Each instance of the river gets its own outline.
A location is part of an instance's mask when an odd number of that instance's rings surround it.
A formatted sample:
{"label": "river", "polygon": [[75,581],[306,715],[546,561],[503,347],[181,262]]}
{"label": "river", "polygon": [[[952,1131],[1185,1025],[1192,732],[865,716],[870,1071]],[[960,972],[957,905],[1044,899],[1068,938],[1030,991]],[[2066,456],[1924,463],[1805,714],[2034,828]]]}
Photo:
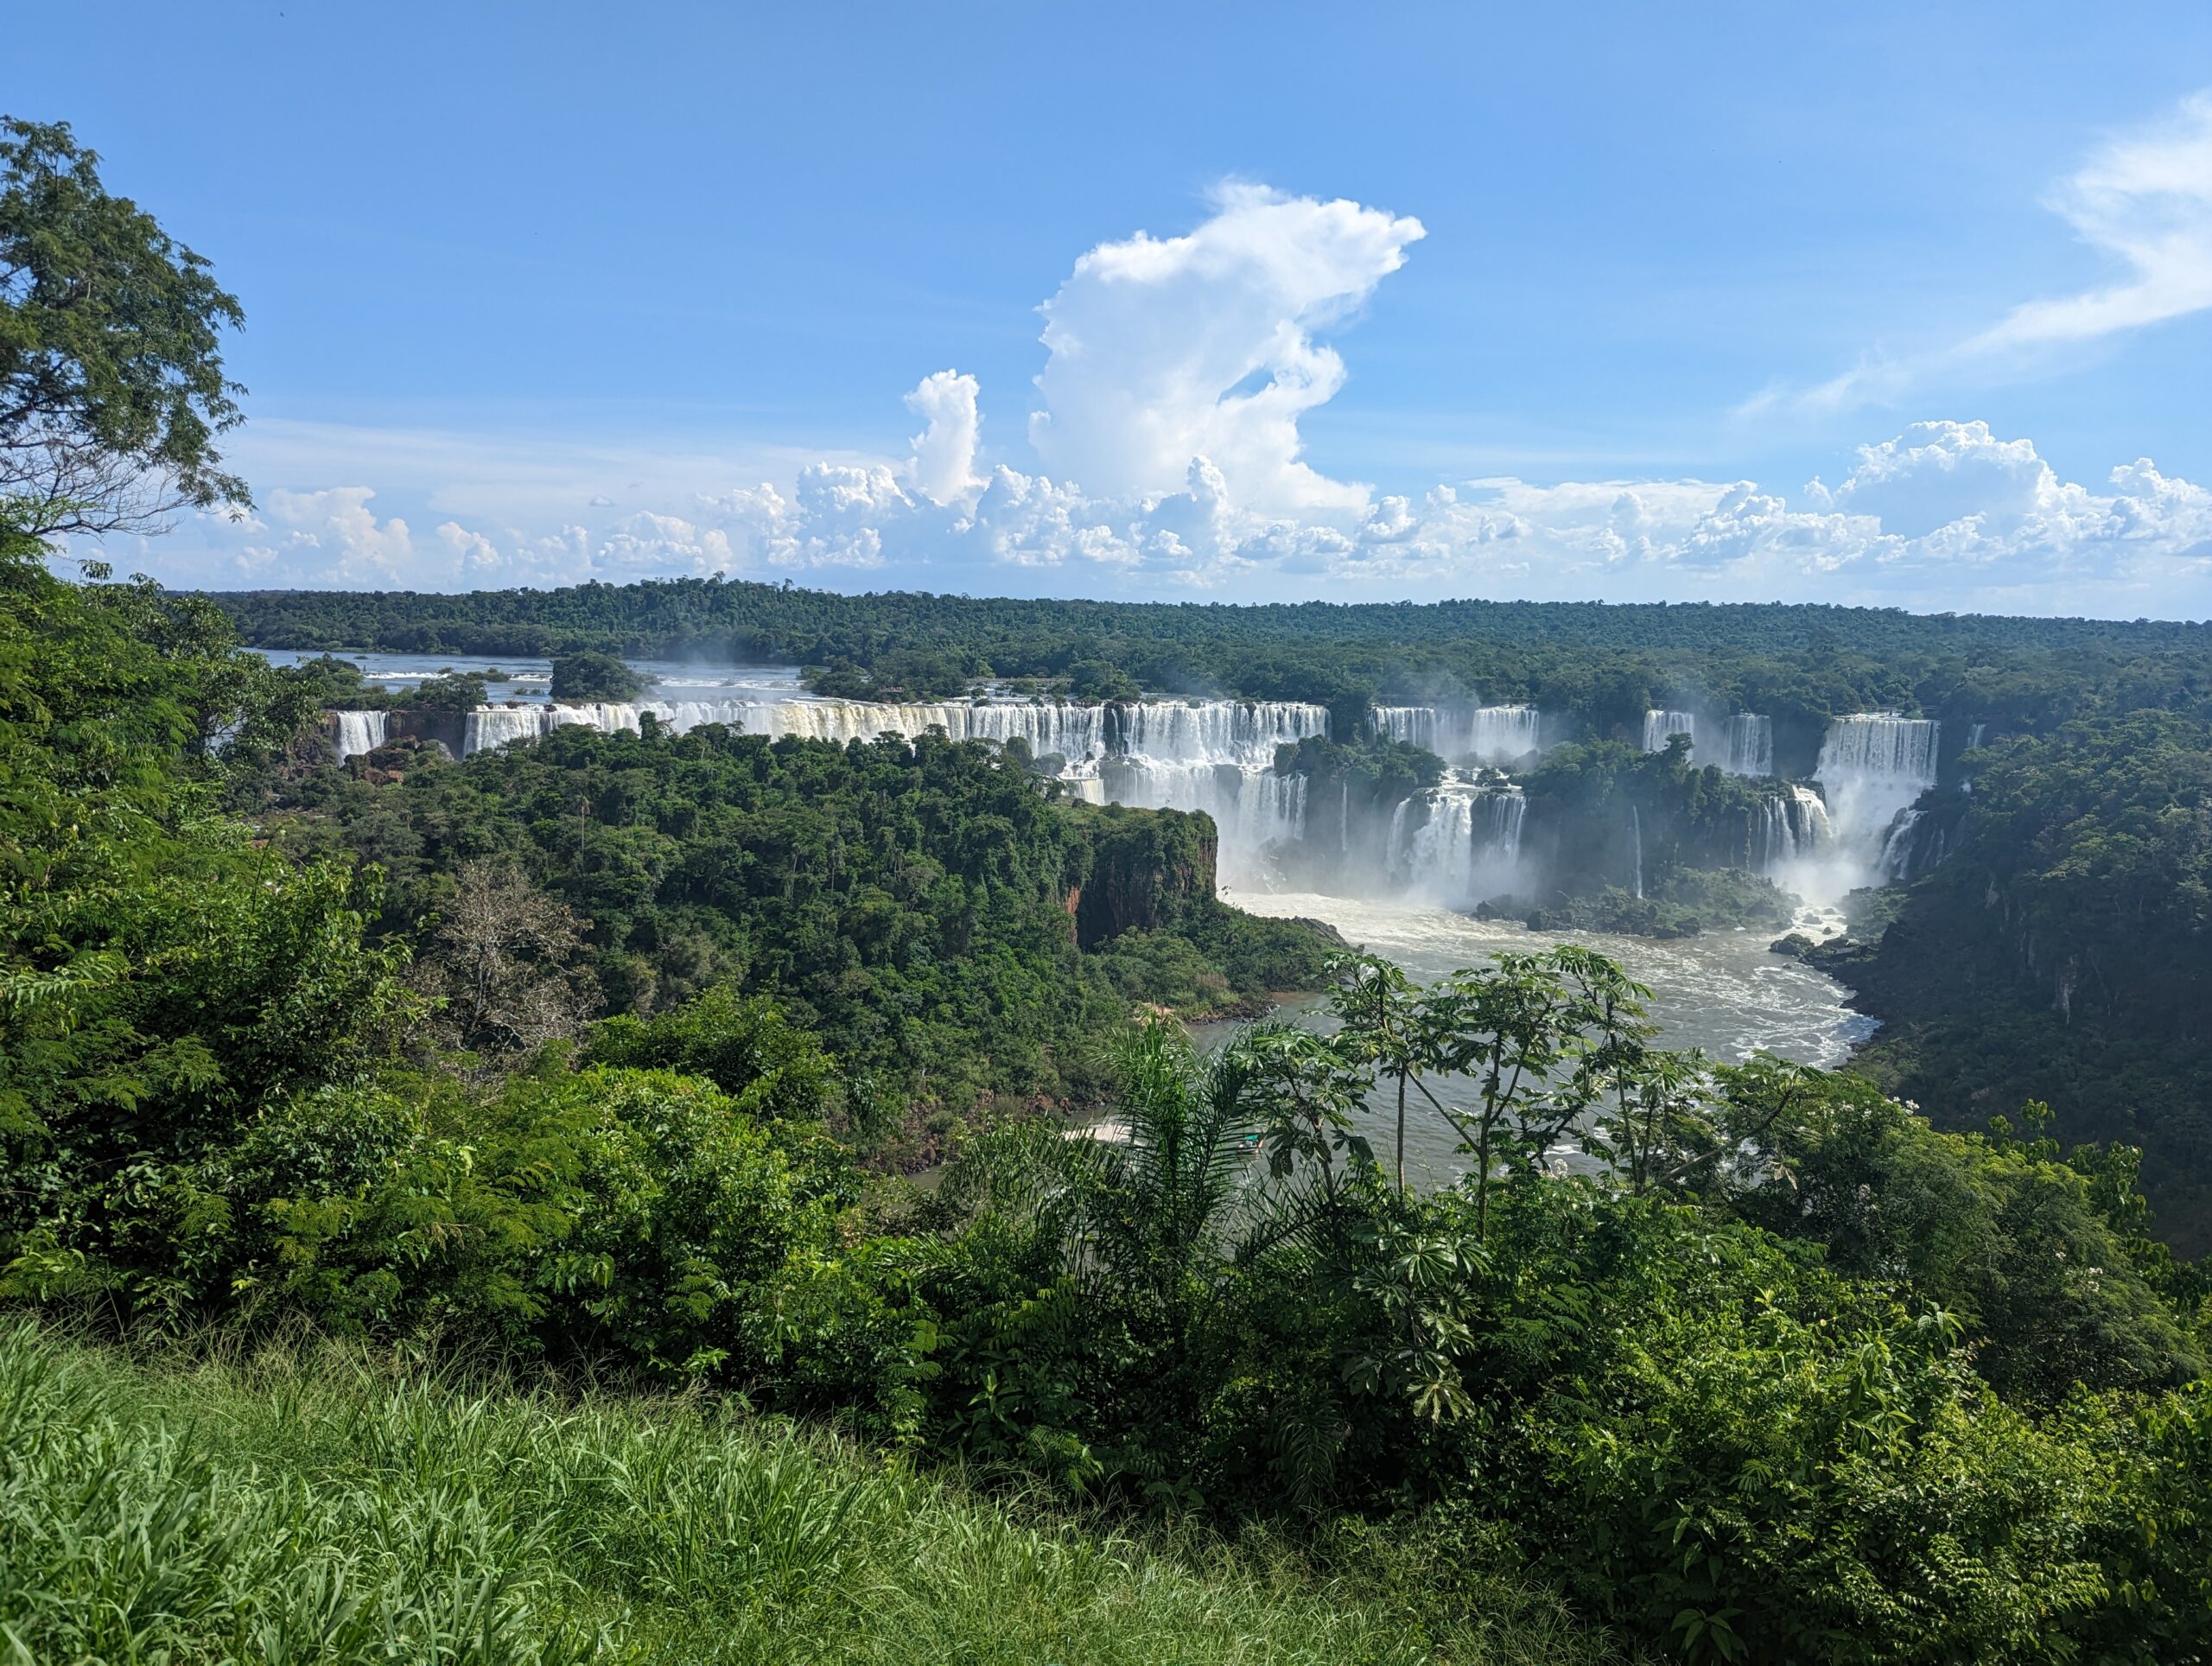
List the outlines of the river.
{"label": "river", "polygon": [[[1422,982],[1483,963],[1502,950],[1537,950],[1563,941],[1584,942],[1621,962],[1633,978],[1652,989],[1651,1013],[1664,1046],[1701,1048],[1716,1059],[1734,1061],[1763,1049],[1808,1063],[1834,1065],[1873,1029],[1873,1021],[1849,1011],[1844,988],[1796,959],[1770,953],[1767,934],[1732,931],[1675,941],[1533,932],[1510,920],[1483,921],[1450,909],[1410,900],[1377,901],[1223,885],[1223,898],[1254,913],[1317,919],[1336,927],[1348,942],[1390,958]],[[1139,742],[1163,752],[1157,783],[1137,770],[1135,801],[1206,808],[1224,821],[1224,869],[1235,873],[1225,847],[1238,843],[1261,851],[1274,824],[1244,826],[1237,812],[1255,809],[1259,794],[1238,794],[1227,808],[1203,793],[1188,804],[1177,794],[1184,787],[1217,788],[1223,759],[1238,758],[1248,775],[1272,757],[1272,744],[1249,747],[1250,759],[1172,703],[1156,709],[1159,718],[1176,717],[1189,734],[1162,721],[1148,724]],[[810,707],[795,668],[639,661],[633,667],[655,681],[648,697],[672,703],[771,703],[791,718]],[[398,687],[448,671],[501,673],[486,680],[493,702],[545,702],[550,662],[514,657],[378,653],[348,655],[373,683]],[[1450,1129],[1430,1111],[1408,1123],[1408,1167],[1429,1184],[1448,1180],[1463,1169]],[[1389,1142],[1391,1117],[1372,1110],[1363,1129],[1382,1151]],[[1832,933],[1839,920],[1808,916],[1801,927],[1819,937]],[[1078,753],[1054,731],[1039,733],[1040,749]],[[1465,1102],[1465,1084],[1432,1084],[1447,1103]],[[267,657],[278,664],[294,664],[308,655],[273,650]],[[1201,1040],[1216,1045],[1233,1027],[1209,1026]],[[1288,807],[1272,794],[1262,805],[1281,818]],[[1322,1020],[1312,1002],[1291,1008]]]}
{"label": "river", "polygon": [[[1224,899],[1254,914],[1313,919],[1332,925],[1355,947],[1386,957],[1421,982],[1480,965],[1502,951],[1535,951],[1564,941],[1579,943],[1608,955],[1653,992],[1649,1008],[1662,1046],[1702,1049],[1718,1060],[1741,1061],[1760,1049],[1808,1064],[1834,1065],[1874,1030],[1876,1021],[1848,1009],[1844,986],[1792,957],[1773,954],[1767,934],[1730,931],[1669,941],[1598,934],[1538,932],[1511,921],[1484,921],[1433,906],[1353,900],[1317,893],[1224,890]],[[1446,1182],[1465,1170],[1454,1133],[1414,1095],[1410,1097],[1407,1141],[1408,1177],[1427,1186]],[[1357,1123],[1387,1163],[1394,1130],[1395,1099],[1378,1096]],[[1471,1084],[1445,1081],[1429,1084],[1445,1103],[1457,1106],[1471,1103]],[[1232,1027],[1214,1026],[1202,1041],[1224,1040]],[[1289,1009],[1294,1017],[1313,1009],[1300,1005]]]}

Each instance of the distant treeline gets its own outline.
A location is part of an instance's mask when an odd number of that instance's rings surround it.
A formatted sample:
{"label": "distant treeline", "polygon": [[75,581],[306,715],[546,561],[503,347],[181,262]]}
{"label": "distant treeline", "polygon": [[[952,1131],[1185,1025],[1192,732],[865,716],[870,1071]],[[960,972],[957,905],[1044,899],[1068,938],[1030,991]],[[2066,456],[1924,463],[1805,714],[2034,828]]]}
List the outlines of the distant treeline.
{"label": "distant treeline", "polygon": [[1036,679],[1084,698],[1119,698],[1141,690],[1313,701],[1330,706],[1341,735],[1355,730],[1370,704],[1466,698],[1536,703],[1586,734],[1638,735],[1646,708],[1695,705],[1770,714],[1785,773],[1808,771],[1821,728],[1835,714],[1881,708],[1913,710],[1967,726],[2037,734],[2082,716],[2155,707],[2212,716],[2212,625],[1912,614],[1897,610],[1773,604],[1603,604],[1461,601],[1432,603],[1220,605],[983,599],[898,592],[850,596],[752,582],[683,579],[458,595],[262,591],[213,596],[256,647],[540,657],[591,650],[634,658],[701,658],[815,666],[823,692],[889,698],[956,695],[976,678]]}
{"label": "distant treeline", "polygon": [[977,598],[905,591],[848,595],[749,581],[687,579],[468,593],[251,591],[215,595],[254,645],[542,656],[583,649],[657,658],[711,648],[779,663],[824,663],[841,655],[865,663],[890,650],[941,645],[982,654],[1001,676],[1052,675],[1111,649],[1205,651],[1266,645],[1454,646],[1468,642],[1782,655],[1844,642],[1866,652],[2106,648],[2133,652],[2212,649],[2212,623],[1943,614],[1807,604],[1539,602],[1462,599],[1440,602],[1230,604]]}

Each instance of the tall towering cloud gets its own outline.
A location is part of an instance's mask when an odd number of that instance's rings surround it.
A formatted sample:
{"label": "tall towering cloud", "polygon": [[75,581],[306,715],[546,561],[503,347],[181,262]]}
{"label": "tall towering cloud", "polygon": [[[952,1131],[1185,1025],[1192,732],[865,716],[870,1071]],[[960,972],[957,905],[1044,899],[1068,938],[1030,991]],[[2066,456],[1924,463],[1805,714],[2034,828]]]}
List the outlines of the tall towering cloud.
{"label": "tall towering cloud", "polygon": [[1183,492],[1196,458],[1211,463],[1234,503],[1264,514],[1287,515],[1363,508],[1367,489],[1327,479],[1300,460],[1300,416],[1333,397],[1346,379],[1344,360],[1313,334],[1347,317],[1404,261],[1408,246],[1425,235],[1421,222],[1349,201],[1287,196],[1259,185],[1233,182],[1217,190],[1211,216],[1188,234],[1160,239],[1141,232],[1090,250],[1043,308],[1047,363],[1036,382],[1044,406],[1030,418],[1031,446],[1046,466],[1097,497],[1138,499]]}
{"label": "tall towering cloud", "polygon": [[[986,455],[979,382],[950,367],[925,377],[904,401],[922,426],[903,458],[849,455],[798,462],[779,479],[739,486],[624,458],[622,502],[576,484],[529,516],[528,470],[493,456],[478,478],[457,472],[425,497],[441,516],[433,538],[416,541],[402,517],[378,518],[365,485],[269,492],[264,519],[243,527],[205,520],[175,544],[147,546],[144,564],[186,582],[453,588],[715,572],[982,592],[1438,596],[1810,598],[2049,612],[2212,614],[2212,493],[2138,458],[2094,486],[2063,480],[2025,436],[1999,435],[1980,421],[1923,421],[1859,448],[1834,484],[1644,479],[1535,483],[1510,479],[1444,481],[1417,495],[1387,495],[1320,473],[1302,460],[1300,421],[1344,386],[1344,361],[1319,334],[1349,321],[1423,234],[1419,222],[1368,207],[1233,185],[1187,234],[1107,242],[1084,254],[1043,309],[1046,359],[1029,434],[1044,467],[1033,473]],[[2082,174],[2079,199],[2099,226],[2165,225],[2164,233],[2111,232],[2170,301],[2184,296],[2198,155],[2178,134],[2116,146]],[[2144,315],[2109,296],[2090,313]],[[610,478],[609,461],[592,457],[589,479]]]}
{"label": "tall towering cloud", "polygon": [[983,484],[975,471],[980,432],[979,385],[974,377],[947,369],[927,376],[904,400],[908,410],[925,421],[925,432],[913,437],[908,474],[918,491],[933,502],[944,506],[964,499]]}

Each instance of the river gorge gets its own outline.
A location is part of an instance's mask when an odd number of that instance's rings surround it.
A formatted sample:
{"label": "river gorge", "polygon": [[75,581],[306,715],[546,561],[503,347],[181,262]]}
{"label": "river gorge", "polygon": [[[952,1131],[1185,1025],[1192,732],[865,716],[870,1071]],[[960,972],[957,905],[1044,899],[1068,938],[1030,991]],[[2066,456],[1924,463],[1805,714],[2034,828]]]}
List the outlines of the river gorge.
{"label": "river gorge", "polygon": [[[1523,779],[1566,736],[1529,704],[1377,706],[1363,720],[1367,734],[1433,751],[1448,765],[1441,779],[1411,790],[1382,789],[1309,760],[1305,744],[1332,736],[1332,712],[1317,703],[1262,701],[1038,702],[1006,696],[897,704],[814,697],[791,668],[644,664],[658,697],[628,703],[554,703],[546,697],[543,663],[504,665],[486,703],[466,713],[365,709],[333,713],[330,736],[341,760],[407,732],[464,756],[575,726],[635,731],[648,720],[677,734],[715,722],[747,732],[840,742],[929,732],[1026,747],[1034,767],[1077,800],[1208,812],[1218,827],[1222,893],[1250,912],[1313,917],[1427,980],[1508,950],[1572,938],[1604,948],[1651,988],[1664,1041],[1734,1059],[1762,1047],[1809,1062],[1834,1063],[1870,1027],[1846,1008],[1847,990],[1802,962],[1769,952],[1773,931],[1719,930],[1668,941],[1602,932],[1535,930],[1514,918],[1476,918],[1476,905],[1533,892],[1569,855],[1619,892],[1642,898],[1664,838],[1694,837],[1700,862],[1763,874],[1800,900],[1799,929],[1818,937],[1838,929],[1837,903],[1851,887],[1909,877],[1915,851],[1929,844],[1914,805],[1942,773],[1941,725],[1887,712],[1850,714],[1831,720],[1798,779],[1777,779],[1775,726],[1764,714],[1653,709],[1633,738],[1649,754],[1686,741],[1692,768],[1709,762],[1738,785],[1733,806],[1691,835],[1661,829],[1633,802],[1586,826],[1554,804],[1531,804]],[[397,688],[434,671],[407,656],[369,656],[360,661],[370,679]],[[1440,1130],[1423,1168],[1449,1164],[1450,1138]]]}

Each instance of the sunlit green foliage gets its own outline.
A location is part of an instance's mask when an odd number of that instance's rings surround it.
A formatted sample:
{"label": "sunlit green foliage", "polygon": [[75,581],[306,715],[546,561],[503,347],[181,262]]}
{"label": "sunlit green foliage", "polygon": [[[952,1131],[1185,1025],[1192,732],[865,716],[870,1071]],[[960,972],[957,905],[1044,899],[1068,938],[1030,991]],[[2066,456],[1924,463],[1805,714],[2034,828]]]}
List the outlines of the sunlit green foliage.
{"label": "sunlit green foliage", "polygon": [[2064,1140],[2139,1145],[2160,1234],[2191,1255],[2212,1246],[2212,730],[2171,715],[2145,711],[2123,719],[2077,722],[2044,739],[2012,741],[1980,761],[1954,853],[1910,893],[1889,931],[1837,969],[1886,1023],[1861,1068],[1952,1127],[1975,1127],[2031,1098],[2049,1103]]}
{"label": "sunlit green foliage", "polygon": [[1618,1656],[1552,1599],[1497,1577],[1441,1584],[1419,1547],[1347,1537],[1329,1563],[1285,1543],[1238,1555],[1209,1536],[1147,1533],[1007,1504],[820,1437],[735,1417],[696,1398],[652,1401],[601,1393],[581,1402],[444,1385],[359,1351],[264,1351],[241,1360],[125,1359],[44,1342],[18,1330],[0,1345],[0,1627],[32,1659],[240,1659],[353,1663],[406,1658],[499,1666],[518,1661],[790,1663],[1154,1666],[1164,1661],[1288,1666],[1597,1666]]}

